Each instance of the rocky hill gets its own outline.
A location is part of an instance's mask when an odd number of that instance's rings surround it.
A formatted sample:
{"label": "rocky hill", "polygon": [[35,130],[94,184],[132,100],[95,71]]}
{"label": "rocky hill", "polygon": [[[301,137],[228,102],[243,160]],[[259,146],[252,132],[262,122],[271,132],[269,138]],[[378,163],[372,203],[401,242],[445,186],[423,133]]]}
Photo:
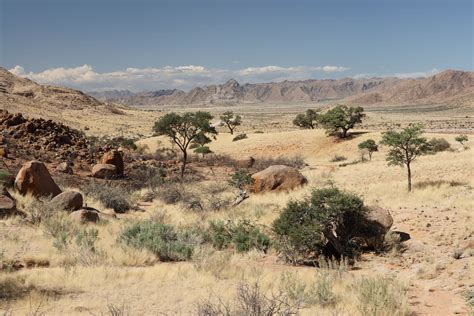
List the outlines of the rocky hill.
{"label": "rocky hill", "polygon": [[108,101],[113,101],[132,106],[179,105],[221,104],[232,103],[293,103],[316,102],[324,100],[343,100],[350,103],[367,105],[384,103],[391,104],[440,103],[461,103],[457,105],[473,105],[474,95],[474,73],[449,70],[430,77],[417,79],[383,78],[357,79],[348,78],[337,80],[321,80],[285,81],[277,83],[239,84],[236,80],[232,79],[221,85],[213,85],[195,88],[188,92],[177,90],[163,90],[137,93],[133,94],[129,91],[101,92],[92,93],[95,97]]}

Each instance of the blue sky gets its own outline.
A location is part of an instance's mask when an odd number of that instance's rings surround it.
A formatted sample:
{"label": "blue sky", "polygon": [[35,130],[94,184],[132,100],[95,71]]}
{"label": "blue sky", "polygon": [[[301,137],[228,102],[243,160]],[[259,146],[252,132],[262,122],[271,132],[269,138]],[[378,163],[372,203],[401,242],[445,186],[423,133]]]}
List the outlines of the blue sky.
{"label": "blue sky", "polygon": [[473,70],[473,0],[345,0],[322,1],[276,0],[233,1],[229,0],[176,1],[48,0],[1,0],[0,64],[16,73],[44,83],[62,84],[87,90],[104,89],[118,89],[145,90],[175,87],[185,89],[197,85],[223,82],[232,77],[244,82],[277,81],[288,79],[359,77],[377,75],[422,76],[446,69]]}

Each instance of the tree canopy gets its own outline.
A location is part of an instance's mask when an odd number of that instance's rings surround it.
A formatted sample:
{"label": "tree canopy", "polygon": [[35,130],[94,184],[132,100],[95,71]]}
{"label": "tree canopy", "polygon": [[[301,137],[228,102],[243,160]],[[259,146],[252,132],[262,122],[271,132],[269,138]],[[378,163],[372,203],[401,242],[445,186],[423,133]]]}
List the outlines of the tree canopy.
{"label": "tree canopy", "polygon": [[233,134],[236,127],[241,125],[242,121],[241,117],[240,115],[236,115],[231,111],[225,111],[220,117],[221,121],[226,125],[229,130],[231,135]]}
{"label": "tree canopy", "polygon": [[155,123],[153,130],[157,135],[163,135],[169,137],[173,143],[175,143],[183,153],[183,157],[181,171],[181,176],[184,176],[187,159],[187,150],[191,142],[197,139],[206,140],[210,138],[206,135],[213,135],[218,134],[216,130],[210,123],[211,119],[213,118],[211,114],[207,112],[198,111],[196,112],[188,112],[183,114],[179,114],[172,112],[166,114],[157,121]]}
{"label": "tree canopy", "polygon": [[361,123],[363,118],[365,117],[364,110],[362,107],[349,107],[345,105],[339,105],[329,110],[323,114],[319,116],[319,121],[329,134],[339,133],[340,138],[346,138],[348,130],[352,129],[357,124]]}
{"label": "tree canopy", "polygon": [[430,148],[429,144],[426,138],[422,137],[423,132],[422,125],[418,124],[411,124],[400,132],[391,130],[386,132],[383,134],[381,144],[388,146],[390,148],[386,158],[388,165],[403,166],[407,166],[408,186],[408,191],[411,191],[412,187],[411,182],[411,164],[418,156],[423,155],[429,152]]}
{"label": "tree canopy", "polygon": [[294,125],[304,129],[313,129],[317,126],[318,118],[318,114],[315,110],[309,109],[303,114],[298,114],[293,121]]}

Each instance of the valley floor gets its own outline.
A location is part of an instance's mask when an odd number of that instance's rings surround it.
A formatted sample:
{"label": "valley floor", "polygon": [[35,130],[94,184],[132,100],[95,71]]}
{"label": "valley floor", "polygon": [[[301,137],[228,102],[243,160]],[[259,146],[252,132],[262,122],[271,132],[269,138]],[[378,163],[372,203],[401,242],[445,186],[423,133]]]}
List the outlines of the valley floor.
{"label": "valley floor", "polygon": [[[287,274],[302,284],[311,285],[325,274],[334,279],[334,292],[338,298],[335,303],[327,306],[309,305],[301,311],[303,315],[346,315],[363,314],[357,294],[356,281],[363,277],[381,276],[393,278],[407,289],[405,309],[418,315],[467,315],[469,311],[463,294],[474,290],[473,255],[474,225],[474,149],[464,149],[454,142],[454,134],[428,134],[427,137],[444,137],[452,144],[453,151],[420,157],[413,166],[415,192],[407,194],[405,170],[398,167],[387,167],[384,148],[374,154],[372,161],[341,166],[341,162],[329,162],[334,155],[344,156],[350,162],[360,159],[356,144],[368,138],[380,140],[380,132],[363,132],[346,141],[339,141],[325,136],[322,130],[296,130],[280,132],[248,133],[248,138],[234,143],[230,134],[220,134],[210,147],[214,152],[238,158],[252,156],[256,158],[301,155],[308,164],[302,171],[310,182],[306,187],[290,192],[253,195],[238,207],[207,214],[197,214],[176,205],[168,205],[158,201],[138,204],[145,211],[119,215],[119,219],[100,225],[98,247],[105,256],[93,265],[66,265],[71,254],[58,252],[53,246],[52,241],[40,228],[25,224],[15,218],[0,221],[0,259],[17,260],[36,262],[47,261],[50,266],[25,269],[1,277],[21,280],[27,286],[36,290],[14,300],[0,300],[0,308],[7,315],[41,314],[50,315],[189,315],[197,313],[197,304],[210,297],[233,298],[238,283],[258,280],[265,290],[276,290]],[[303,197],[314,187],[321,187],[329,183],[357,194],[369,205],[378,205],[390,210],[394,218],[393,230],[409,234],[410,239],[404,242],[405,251],[381,255],[365,254],[354,266],[330,270],[288,265],[281,262],[273,251],[265,254],[254,251],[244,254],[215,252],[205,249],[190,263],[159,263],[150,253],[123,248],[117,241],[117,236],[126,224],[138,219],[161,216],[169,223],[180,225],[203,222],[215,218],[252,218],[262,225],[270,225],[289,200]],[[204,183],[225,182],[229,176],[211,168],[202,171],[205,176]],[[151,151],[168,144],[164,138],[148,138],[138,143],[146,144]],[[104,209],[97,201],[87,200],[88,204]],[[464,251],[460,258],[454,255],[456,251]],[[471,139],[467,146],[474,147],[474,143]]]}

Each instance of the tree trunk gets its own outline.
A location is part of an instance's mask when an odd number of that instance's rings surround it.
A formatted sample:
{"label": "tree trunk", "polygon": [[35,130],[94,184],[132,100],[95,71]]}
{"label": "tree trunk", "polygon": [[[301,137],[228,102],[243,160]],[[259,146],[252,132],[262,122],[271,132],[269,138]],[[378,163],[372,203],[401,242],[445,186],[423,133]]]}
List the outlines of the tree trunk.
{"label": "tree trunk", "polygon": [[410,163],[408,163],[407,165],[407,169],[408,185],[408,192],[411,192],[412,190],[411,174],[411,170]]}
{"label": "tree trunk", "polygon": [[371,161],[372,152],[369,151],[369,160]]}
{"label": "tree trunk", "polygon": [[338,252],[341,257],[347,254],[344,247],[339,241],[336,236],[334,236],[333,232],[330,230],[325,230],[324,233],[324,235],[329,241],[337,252]]}
{"label": "tree trunk", "polygon": [[342,138],[346,138],[347,134],[348,129],[347,131],[347,129],[342,129]]}
{"label": "tree trunk", "polygon": [[183,152],[183,159],[181,169],[181,180],[184,176],[187,160],[187,152],[185,149]]}

